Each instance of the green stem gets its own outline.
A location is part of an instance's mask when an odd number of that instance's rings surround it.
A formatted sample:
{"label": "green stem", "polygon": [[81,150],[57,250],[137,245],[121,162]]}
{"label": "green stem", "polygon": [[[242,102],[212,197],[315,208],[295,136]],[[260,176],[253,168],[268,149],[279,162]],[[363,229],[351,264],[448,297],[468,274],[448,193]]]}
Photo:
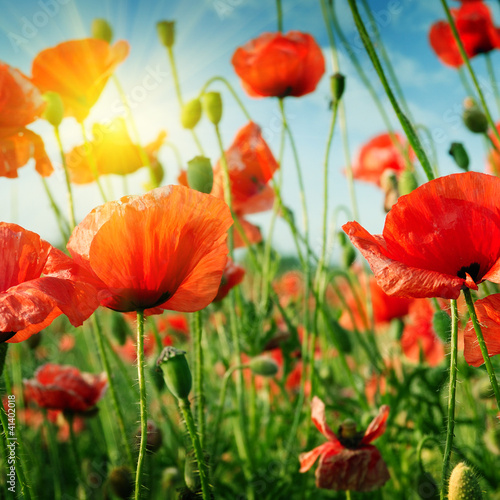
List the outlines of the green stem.
{"label": "green stem", "polygon": [[137,310],[137,342],[136,346],[137,352],[137,359],[138,379],[140,395],[140,408],[141,430],[141,434],[135,481],[135,500],[141,499],[141,485],[143,468],[145,456],[147,440],[147,405],[146,386],[144,370],[144,310]]}
{"label": "green stem", "polygon": [[462,58],[474,84],[476,90],[482,105],[486,118],[498,141],[500,142],[500,134],[497,129],[488,107],[481,87],[473,70],[466,52],[457,30],[455,22],[448,6],[445,0],[441,0],[442,5],[455,40]]}
{"label": "green stem", "polygon": [[94,155],[92,149],[93,148],[88,139],[84,124],[81,121],[81,128],[84,141],[86,154],[91,170],[93,176],[95,180],[102,198],[105,203],[108,201],[100,180],[97,166]]}
{"label": "green stem", "polygon": [[445,449],[443,459],[441,494],[441,500],[444,500],[446,496],[446,488],[449,471],[449,467],[454,435],[455,415],[456,388],[457,378],[457,356],[458,322],[457,300],[450,300],[452,316],[450,354],[450,376],[448,402],[448,420],[446,438]]}
{"label": "green stem", "polygon": [[280,32],[284,31],[283,30],[283,17],[282,4],[281,0],[276,0],[277,16],[277,30]]}
{"label": "green stem", "polygon": [[204,460],[204,456],[200,441],[197,433],[193,416],[190,407],[190,403],[188,398],[183,399],[178,399],[179,405],[182,412],[195,453],[195,456],[197,461],[202,491],[203,500],[209,500],[211,497],[211,491],[209,481],[207,468]]}
{"label": "green stem", "polygon": [[49,200],[51,207],[54,212],[59,229],[64,243],[68,241],[70,233],[69,227],[67,222],[62,215],[60,210],[55,201],[53,197],[47,182],[43,176],[40,176],[45,191]]}
{"label": "green stem", "polygon": [[497,109],[500,115],[500,94],[498,88],[498,84],[494,73],[494,69],[490,53],[484,53],[485,58],[487,71],[490,79],[490,83],[492,87],[495,98]]}
{"label": "green stem", "polygon": [[410,121],[402,111],[393,93],[382,66],[359,13],[355,0],[348,0],[355,23],[364,45],[370,59],[377,73],[387,95],[406,135],[413,149],[423,168],[428,180],[434,179],[433,171],[429,161],[418,137]]}
{"label": "green stem", "polygon": [[500,409],[500,392],[497,379],[490,359],[485,341],[477,317],[471,293],[469,288],[465,288],[463,291],[469,313],[477,338],[480,349],[483,356],[484,362],[497,403],[498,408]]}
{"label": "green stem", "polygon": [[65,177],[66,187],[67,187],[68,205],[69,216],[71,228],[71,233],[76,225],[76,221],[75,217],[72,191],[68,168],[64,151],[60,135],[58,126],[54,126],[54,131],[58,145],[60,153]]}
{"label": "green stem", "polygon": [[83,483],[82,479],[81,474],[82,463],[78,451],[76,437],[74,431],[74,414],[71,412],[64,412],[64,416],[69,427],[69,442],[75,470],[76,475],[77,483]]}
{"label": "green stem", "polygon": [[101,327],[96,314],[94,314],[92,318],[98,346],[99,354],[101,358],[102,364],[106,373],[108,381],[108,385],[111,396],[114,413],[117,420],[118,426],[126,452],[127,460],[132,469],[134,465],[134,462],[129,441],[127,437],[122,410],[119,402],[115,385],[115,378],[110,366],[109,360],[105,348],[103,334]]}
{"label": "green stem", "polygon": [[463,67],[459,67],[458,70],[458,74],[462,84],[468,96],[474,97],[474,91],[470,85],[464,70]]}
{"label": "green stem", "polygon": [[248,111],[232,86],[227,80],[227,79],[221,76],[214,76],[207,81],[202,88],[200,92],[200,96],[203,94],[212,82],[219,81],[225,84],[242,111],[248,121],[252,121],[251,117]]}
{"label": "green stem", "polygon": [[196,406],[197,414],[197,419],[200,442],[202,449],[205,449],[205,399],[203,387],[203,361],[202,338],[202,332],[203,334],[201,311],[193,312],[193,337],[196,363],[195,372],[195,392],[197,400]]}
{"label": "green stem", "polygon": [[[47,429],[48,437],[49,451],[52,464],[53,470],[60,471],[61,469],[58,453],[56,438],[53,427],[52,423],[48,419],[46,410],[44,413],[45,428]],[[54,488],[54,492],[55,500],[60,500],[62,492],[61,491],[61,483],[59,475],[56,474],[52,474],[53,478]]]}

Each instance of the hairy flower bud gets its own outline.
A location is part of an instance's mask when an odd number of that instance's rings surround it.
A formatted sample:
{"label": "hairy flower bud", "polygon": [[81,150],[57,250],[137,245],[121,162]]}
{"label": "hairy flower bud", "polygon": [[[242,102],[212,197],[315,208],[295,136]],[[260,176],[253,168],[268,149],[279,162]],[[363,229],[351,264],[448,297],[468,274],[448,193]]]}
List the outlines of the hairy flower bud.
{"label": "hairy flower bud", "polygon": [[181,123],[184,128],[192,130],[196,126],[200,119],[202,114],[202,109],[200,100],[197,98],[195,98],[185,104],[184,105],[181,111]]}
{"label": "hairy flower bud", "polygon": [[251,369],[254,374],[269,377],[273,377],[278,373],[279,367],[275,360],[267,356],[259,356],[252,359],[249,364]]}
{"label": "hairy flower bud", "polygon": [[163,372],[164,379],[167,386],[171,393],[178,399],[184,399],[188,397],[192,387],[192,375],[187,360],[185,356],[186,352],[175,348],[171,346],[167,346],[162,352],[157,360],[157,364]]}
{"label": "hairy flower bud", "polygon": [[462,461],[454,468],[450,477],[449,483],[448,500],[479,500],[483,498],[480,486],[473,470],[464,463]]}

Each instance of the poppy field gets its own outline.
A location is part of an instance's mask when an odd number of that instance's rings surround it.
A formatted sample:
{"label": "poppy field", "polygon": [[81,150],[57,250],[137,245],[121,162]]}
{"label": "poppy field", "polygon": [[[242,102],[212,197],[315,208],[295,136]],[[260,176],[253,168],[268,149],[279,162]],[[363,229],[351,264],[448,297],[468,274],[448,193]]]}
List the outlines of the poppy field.
{"label": "poppy field", "polygon": [[[388,11],[395,18],[399,1],[389,1],[382,11],[366,0],[302,2],[305,25],[316,15],[318,32],[304,31],[286,0],[277,0],[270,6],[272,27],[231,48],[231,57],[205,66],[228,70],[194,83],[182,74],[195,74],[183,56],[183,22],[160,17],[150,24],[162,63],[152,62],[132,89],[120,77],[132,72],[133,43],[120,37],[111,18],[93,17],[84,37],[62,39],[32,55],[29,72],[15,65],[15,56],[0,64],[0,176],[3,197],[19,204],[19,187],[28,171],[44,194],[28,201],[34,222],[25,228],[15,210],[0,223],[0,425],[0,499],[53,500],[108,499],[290,499],[459,500],[500,499],[500,163],[500,96],[492,58],[500,47],[499,5],[481,0],[438,0],[440,16],[426,26],[426,42],[442,69],[461,81],[459,122],[467,140],[442,140],[435,125],[416,121],[397,67],[386,48],[383,28]],[[360,86],[385,126],[356,148],[350,147],[348,120]],[[21,21],[42,31],[68,2],[46,0]],[[221,20],[248,6],[238,0],[216,0],[211,7]],[[155,111],[152,94],[167,88],[170,109]],[[355,50],[344,30],[347,17],[360,43]],[[14,54],[23,43],[20,34],[8,33]],[[313,172],[322,172],[313,193],[308,187]],[[475,157],[478,138],[485,158],[483,166]],[[261,110],[273,110],[267,123],[258,123]],[[361,206],[381,220],[376,230]],[[95,109],[104,103],[106,119],[95,119]],[[156,119],[168,112],[169,128]],[[107,101],[111,87],[118,100]],[[342,188],[331,184],[341,174]]]}

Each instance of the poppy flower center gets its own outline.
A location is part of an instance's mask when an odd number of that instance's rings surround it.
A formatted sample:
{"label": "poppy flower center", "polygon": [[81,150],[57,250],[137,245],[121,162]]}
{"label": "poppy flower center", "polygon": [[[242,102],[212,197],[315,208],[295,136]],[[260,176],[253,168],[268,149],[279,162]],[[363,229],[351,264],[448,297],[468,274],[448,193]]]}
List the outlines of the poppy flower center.
{"label": "poppy flower center", "polygon": [[360,444],[364,436],[364,432],[356,432],[355,427],[353,430],[350,426],[340,425],[337,433],[337,437],[341,444],[346,448],[352,449],[356,449],[360,447]]}
{"label": "poppy flower center", "polygon": [[463,279],[466,279],[466,274],[468,274],[472,278],[474,282],[477,282],[479,274],[480,268],[480,264],[476,262],[474,262],[468,266],[464,266],[457,272],[457,276]]}
{"label": "poppy flower center", "polygon": [[4,343],[5,342],[14,336],[17,332],[0,332],[0,343]]}

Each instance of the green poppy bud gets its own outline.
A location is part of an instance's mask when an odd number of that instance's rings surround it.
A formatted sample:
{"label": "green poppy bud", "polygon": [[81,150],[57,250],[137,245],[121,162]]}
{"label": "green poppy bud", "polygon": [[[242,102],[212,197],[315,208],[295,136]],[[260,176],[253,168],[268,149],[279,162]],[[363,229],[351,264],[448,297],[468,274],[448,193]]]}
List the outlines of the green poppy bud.
{"label": "green poppy bud", "polygon": [[473,470],[461,461],[453,470],[450,477],[449,483],[448,500],[479,500],[483,498],[479,483]]}
{"label": "green poppy bud", "polygon": [[122,313],[117,312],[113,311],[111,318],[111,331],[113,335],[121,346],[125,344],[127,336],[132,332]]}
{"label": "green poppy bud", "polygon": [[198,465],[193,452],[191,452],[186,456],[184,472],[184,478],[186,485],[189,490],[193,492],[197,492],[201,489],[201,485],[199,476]]}
{"label": "green poppy bud", "polygon": [[92,21],[91,30],[92,38],[97,39],[103,40],[109,43],[111,43],[113,36],[113,31],[111,25],[104,19],[97,18]]}
{"label": "green poppy bud", "polygon": [[342,256],[342,262],[343,266],[347,269],[350,268],[355,261],[356,259],[356,252],[354,248],[351,244],[347,244],[343,247]]}
{"label": "green poppy bud", "polygon": [[189,129],[193,129],[197,124],[201,118],[202,110],[200,99],[196,98],[186,103],[183,107],[181,113],[181,123],[184,128]]}
{"label": "green poppy bud", "polygon": [[398,191],[400,196],[409,194],[418,187],[418,183],[416,179],[415,174],[410,170],[404,170],[400,175],[398,179]]}
{"label": "green poppy bud", "polygon": [[267,356],[259,356],[252,359],[249,364],[251,369],[253,373],[257,375],[261,375],[267,377],[273,377],[278,373],[279,367],[275,360]]}
{"label": "green poppy bud", "polygon": [[108,480],[111,489],[114,495],[121,499],[127,499],[131,496],[134,491],[135,484],[134,483],[134,477],[132,472],[128,466],[119,466],[112,469],[109,475]]}
{"label": "green poppy bud", "polygon": [[63,102],[60,96],[57,92],[49,91],[43,94],[43,98],[47,103],[42,115],[42,117],[48,121],[52,126],[57,127],[60,125],[64,116],[64,107]]}
{"label": "green poppy bud", "polygon": [[191,391],[192,385],[192,375],[187,360],[185,356],[186,352],[175,348],[171,346],[167,346],[162,352],[157,360],[157,364],[162,370],[165,382],[171,393],[178,399],[186,399]]}
{"label": "green poppy bud", "polygon": [[337,237],[340,244],[343,248],[347,243],[347,237],[345,233],[346,232],[340,231],[337,233]]}
{"label": "green poppy bud", "polygon": [[222,101],[220,93],[216,92],[209,92],[202,95],[202,103],[203,109],[205,113],[209,119],[214,125],[218,125],[221,119],[222,115]]}
{"label": "green poppy bud", "polygon": [[[147,424],[146,449],[147,453],[154,453],[159,450],[162,444],[163,440],[163,436],[160,428],[156,424],[153,420],[148,419]],[[136,444],[138,448],[140,446],[141,434],[141,429],[139,428],[136,434]]]}
{"label": "green poppy bud", "polygon": [[170,489],[175,487],[178,482],[180,477],[179,470],[175,467],[167,467],[163,472],[161,481],[163,490],[167,491]]}
{"label": "green poppy bud", "polygon": [[157,31],[159,39],[162,44],[163,45],[168,48],[173,46],[175,41],[175,21],[161,21],[157,23]]}
{"label": "green poppy bud", "polygon": [[433,320],[433,328],[438,337],[445,343],[449,342],[451,331],[451,318],[444,310],[439,310],[434,313]]}
{"label": "green poppy bud", "polygon": [[338,73],[333,74],[330,78],[331,89],[333,102],[339,102],[345,90],[345,75]]}
{"label": "green poppy bud", "polygon": [[188,162],[187,173],[187,178],[189,187],[196,190],[207,194],[211,193],[213,184],[213,170],[209,159],[202,156],[197,156]]}
{"label": "green poppy bud", "polygon": [[458,167],[465,171],[469,171],[469,157],[466,150],[462,143],[454,142],[453,141],[448,152],[453,158]]}
{"label": "green poppy bud", "polygon": [[476,133],[486,133],[488,129],[488,122],[486,117],[482,110],[477,106],[473,99],[467,97],[464,101],[464,109],[462,117],[465,125],[471,132]]}

